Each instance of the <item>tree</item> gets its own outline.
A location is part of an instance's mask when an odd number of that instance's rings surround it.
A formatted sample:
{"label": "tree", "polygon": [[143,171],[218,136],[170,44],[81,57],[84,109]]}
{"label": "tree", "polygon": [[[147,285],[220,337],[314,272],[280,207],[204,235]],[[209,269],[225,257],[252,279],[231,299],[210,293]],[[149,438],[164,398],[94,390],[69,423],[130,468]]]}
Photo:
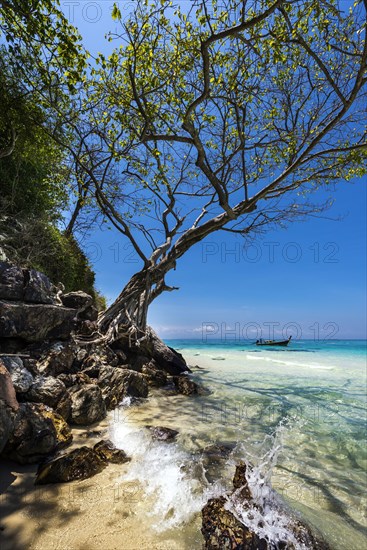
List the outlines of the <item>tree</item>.
{"label": "tree", "polygon": [[88,97],[95,107],[88,119],[88,131],[83,134],[78,151],[70,151],[79,167],[86,176],[104,216],[129,240],[143,266],[131,279],[98,323],[101,331],[109,342],[134,333],[137,337],[145,336],[148,305],[163,292],[173,290],[165,282],[166,275],[189,249],[215,231],[228,231],[249,238],[277,224],[284,224],[312,213],[320,213],[327,205],[312,204],[311,196],[318,188],[366,174],[367,138],[364,116],[366,100],[366,0],[357,2],[345,13],[335,1],[229,0],[194,1],[186,14],[168,0],[154,1],[139,0],[128,21],[122,21],[118,7],[114,6],[113,15],[120,23],[121,32],[110,37],[120,42],[107,59],[101,54]]}

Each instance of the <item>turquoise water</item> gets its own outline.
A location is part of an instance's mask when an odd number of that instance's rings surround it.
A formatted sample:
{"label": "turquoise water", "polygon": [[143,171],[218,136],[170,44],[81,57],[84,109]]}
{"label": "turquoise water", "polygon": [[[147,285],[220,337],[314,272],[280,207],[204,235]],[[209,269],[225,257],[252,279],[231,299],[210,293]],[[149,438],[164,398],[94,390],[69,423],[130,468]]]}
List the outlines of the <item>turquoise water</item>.
{"label": "turquoise water", "polygon": [[[167,344],[181,352],[193,370],[192,378],[208,389],[208,395],[193,397],[176,396],[161,390],[142,407],[134,409],[134,427],[115,423],[113,433],[114,441],[124,446],[131,440],[131,450],[144,447],[143,436],[135,431],[136,425],[156,424],[179,429],[180,435],[175,445],[146,449],[132,468],[129,479],[143,479],[148,493],[155,494],[160,530],[165,528],[163,518],[167,516],[167,528],[174,528],[177,536],[191,520],[191,528],[183,536],[187,548],[200,547],[200,538],[195,538],[200,526],[199,512],[206,499],[230,487],[236,462],[241,459],[251,464],[256,474],[252,482],[254,488],[273,487],[290,509],[295,510],[322,533],[333,549],[338,550],[365,548],[366,542],[366,474],[367,464],[366,429],[366,341],[340,340],[321,341],[295,340],[286,348],[256,347],[253,342],[233,341],[167,340]],[[196,452],[206,445],[219,442],[232,442],[235,446],[233,453],[223,465],[218,480],[208,482],[197,474]],[[269,514],[262,535],[274,536],[284,528],[284,518]],[[182,465],[186,460],[196,465],[182,473]],[[155,467],[154,483],[145,475]]]}

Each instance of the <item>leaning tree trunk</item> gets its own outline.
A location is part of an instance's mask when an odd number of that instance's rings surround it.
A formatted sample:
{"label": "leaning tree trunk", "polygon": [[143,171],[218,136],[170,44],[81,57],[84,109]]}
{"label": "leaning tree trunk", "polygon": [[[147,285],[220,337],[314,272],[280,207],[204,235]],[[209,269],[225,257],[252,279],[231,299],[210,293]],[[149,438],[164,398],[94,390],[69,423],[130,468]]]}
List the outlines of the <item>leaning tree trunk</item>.
{"label": "leaning tree trunk", "polygon": [[164,273],[160,266],[147,267],[133,276],[115,301],[99,319],[99,330],[105,337],[109,344],[121,347],[130,354],[143,355],[156,361],[159,366],[172,375],[178,375],[189,370],[182,356],[161,341],[152,329],[147,326],[147,314],[150,303],[165,290],[174,290],[164,283],[164,275],[169,270],[168,265]]}

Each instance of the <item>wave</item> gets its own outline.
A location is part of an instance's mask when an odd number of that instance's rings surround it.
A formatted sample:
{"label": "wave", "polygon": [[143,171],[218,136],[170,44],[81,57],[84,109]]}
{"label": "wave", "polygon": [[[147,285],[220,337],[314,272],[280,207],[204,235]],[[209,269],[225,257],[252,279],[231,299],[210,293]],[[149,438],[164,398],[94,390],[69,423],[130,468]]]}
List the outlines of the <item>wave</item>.
{"label": "wave", "polygon": [[246,355],[246,359],[254,361],[261,361],[279,364],[286,365],[286,366],[303,367],[311,369],[318,369],[331,370],[335,368],[335,366],[322,365],[313,363],[304,363],[292,361],[288,361],[279,359],[275,359],[264,356],[260,357],[250,355]]}

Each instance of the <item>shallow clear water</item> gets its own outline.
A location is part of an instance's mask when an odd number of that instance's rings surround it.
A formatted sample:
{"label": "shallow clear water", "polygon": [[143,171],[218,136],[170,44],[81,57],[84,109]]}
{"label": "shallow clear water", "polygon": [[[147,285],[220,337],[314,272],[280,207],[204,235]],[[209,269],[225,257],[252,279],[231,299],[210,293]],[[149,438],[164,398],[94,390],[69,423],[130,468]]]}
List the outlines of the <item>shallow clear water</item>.
{"label": "shallow clear water", "polygon": [[[289,506],[298,511],[322,533],[334,549],[363,548],[366,542],[366,475],[367,461],[366,436],[366,341],[295,341],[287,348],[257,348],[253,343],[213,341],[208,342],[179,340],[166,342],[181,352],[193,369],[193,377],[212,392],[207,396],[187,397],[174,395],[160,389],[142,406],[127,407],[125,402],[111,417],[111,434],[116,443],[134,457],[125,479],[139,480],[145,489],[147,508],[158,534],[174,529],[178,538],[187,541],[186,547],[200,547],[200,510],[206,500],[230,486],[236,462],[242,458],[254,465],[253,489],[260,480],[265,480],[268,492],[271,484]],[[215,479],[207,478],[198,450],[215,442],[230,442],[236,444],[233,454],[222,464],[219,476]],[[176,443],[152,443],[144,427],[148,424],[175,428],[181,431]],[[270,509],[264,525],[268,536],[276,534],[284,518],[272,518]]]}

